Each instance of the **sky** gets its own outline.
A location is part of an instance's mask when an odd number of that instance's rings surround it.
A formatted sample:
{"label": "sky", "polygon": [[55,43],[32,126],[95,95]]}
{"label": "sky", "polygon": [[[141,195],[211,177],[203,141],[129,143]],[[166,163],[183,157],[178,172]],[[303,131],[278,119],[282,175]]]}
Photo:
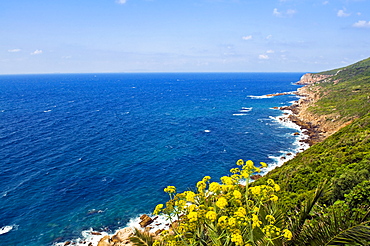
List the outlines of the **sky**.
{"label": "sky", "polygon": [[346,66],[366,58],[370,57],[370,0],[62,0],[0,0],[0,74],[76,73],[171,72],[318,72]]}

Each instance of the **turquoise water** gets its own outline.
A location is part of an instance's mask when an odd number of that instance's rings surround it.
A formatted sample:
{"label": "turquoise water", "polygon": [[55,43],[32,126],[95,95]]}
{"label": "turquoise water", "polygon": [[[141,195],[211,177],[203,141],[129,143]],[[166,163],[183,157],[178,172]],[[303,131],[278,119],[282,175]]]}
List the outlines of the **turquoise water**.
{"label": "turquoise water", "polygon": [[274,166],[284,153],[297,151],[297,137],[292,134],[298,130],[285,127],[273,118],[283,114],[271,107],[287,105],[298,98],[293,95],[288,95],[270,98],[258,97],[266,94],[296,90],[299,86],[293,85],[304,73],[174,73],[170,74],[77,74],[0,76],[0,226],[13,225],[13,230],[0,235],[0,245],[47,245],[80,237],[82,231],[91,228],[110,232],[126,225],[130,218],[152,211],[156,204],[167,199],[162,189],[168,185],[175,185],[180,191],[192,186],[205,175],[210,175],[215,180],[229,172],[239,158],[250,159],[256,162],[264,161]]}

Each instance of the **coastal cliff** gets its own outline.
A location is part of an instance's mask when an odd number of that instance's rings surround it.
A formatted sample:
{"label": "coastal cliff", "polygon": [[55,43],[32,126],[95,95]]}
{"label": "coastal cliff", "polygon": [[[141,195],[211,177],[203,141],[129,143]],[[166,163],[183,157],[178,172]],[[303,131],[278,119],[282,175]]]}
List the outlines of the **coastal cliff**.
{"label": "coastal cliff", "polygon": [[305,73],[301,78],[297,83],[297,84],[302,85],[307,85],[315,83],[323,80],[328,78],[332,76],[332,75],[315,74],[313,73]]}

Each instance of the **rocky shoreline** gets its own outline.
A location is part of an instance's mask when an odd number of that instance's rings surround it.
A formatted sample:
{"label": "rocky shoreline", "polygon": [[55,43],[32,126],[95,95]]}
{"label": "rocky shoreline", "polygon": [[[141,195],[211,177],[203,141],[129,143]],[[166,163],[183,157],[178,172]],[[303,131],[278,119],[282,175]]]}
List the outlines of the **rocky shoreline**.
{"label": "rocky shoreline", "polygon": [[270,94],[268,96],[278,96],[283,95],[294,94],[300,97],[300,99],[289,106],[277,107],[275,109],[283,110],[288,110],[292,112],[288,117],[290,121],[301,127],[302,130],[304,130],[304,134],[308,136],[306,139],[300,140],[312,146],[314,144],[322,141],[326,138],[334,133],[342,127],[343,127],[343,124],[333,124],[327,121],[325,116],[320,117],[309,112],[308,108],[316,103],[320,99],[317,92],[313,86],[316,83],[326,79],[331,76],[324,75],[320,76],[308,73],[301,77],[300,81],[296,82],[297,85],[305,85],[294,92]]}

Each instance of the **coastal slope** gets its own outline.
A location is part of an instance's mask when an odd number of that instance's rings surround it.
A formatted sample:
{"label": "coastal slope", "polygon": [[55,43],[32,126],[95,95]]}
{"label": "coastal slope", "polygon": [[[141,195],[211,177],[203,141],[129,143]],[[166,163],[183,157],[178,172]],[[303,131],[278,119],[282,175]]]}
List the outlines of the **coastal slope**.
{"label": "coastal slope", "polygon": [[307,129],[311,129],[311,144],[320,142],[350,123],[368,113],[370,109],[370,58],[369,58],[346,67],[314,74],[305,74],[297,84],[305,84],[305,86],[298,89],[297,94],[303,97],[297,103],[285,108],[292,110],[294,114],[291,120]]}
{"label": "coastal slope", "polygon": [[[295,207],[309,195],[313,193],[318,184],[326,180],[332,189],[322,201],[329,206],[337,201],[346,201],[353,206],[369,204],[370,180],[370,70],[370,58],[364,60],[344,68],[324,72],[317,74],[311,74],[302,77],[300,84],[310,82],[297,91],[302,97],[298,102],[289,107],[293,112],[292,120],[303,126],[309,126],[316,130],[316,134],[310,134],[316,137],[311,144],[311,148],[299,154],[293,159],[287,162],[283,166],[276,168],[260,179],[255,182],[256,185],[266,182],[270,177],[282,186],[282,203],[288,207]],[[357,197],[355,202],[352,197]]]}

